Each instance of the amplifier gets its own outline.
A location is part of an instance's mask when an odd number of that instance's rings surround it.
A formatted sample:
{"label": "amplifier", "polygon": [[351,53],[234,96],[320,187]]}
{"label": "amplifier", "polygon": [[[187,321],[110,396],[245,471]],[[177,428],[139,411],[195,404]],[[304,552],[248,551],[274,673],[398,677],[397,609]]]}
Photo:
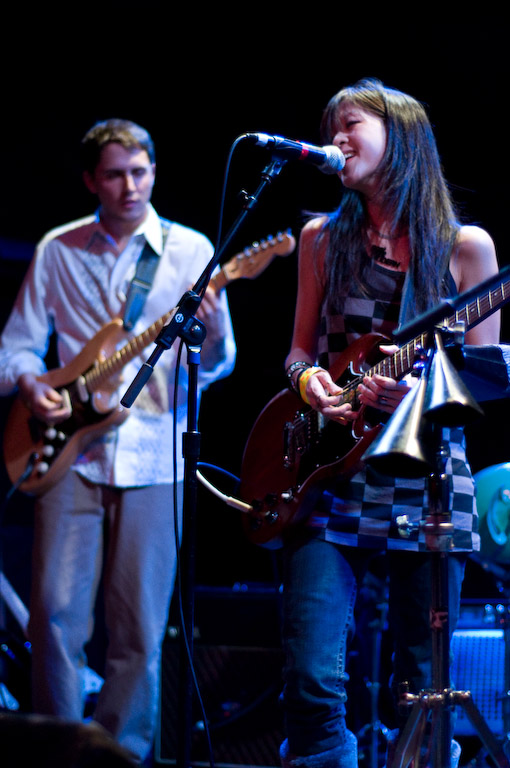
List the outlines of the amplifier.
{"label": "amplifier", "polygon": [[[279,593],[273,589],[257,585],[237,585],[233,588],[197,588],[195,600],[194,670],[208,723],[214,762],[217,768],[229,766],[279,766],[279,746],[283,738],[282,717],[279,704],[281,685],[282,652],[280,646],[279,617]],[[180,642],[178,629],[172,622],[172,615],[163,647],[160,704],[155,750],[156,765],[175,765],[179,751],[178,714]],[[193,766],[210,766],[209,753],[204,724],[204,714],[195,695],[192,712],[193,731],[191,735],[190,755]]]}
{"label": "amplifier", "polygon": [[[508,621],[508,604],[494,601],[474,601],[462,604],[459,624],[453,634],[451,646],[452,658],[451,678],[453,686],[458,690],[469,691],[475,704],[492,732],[498,736],[503,736],[508,728],[510,709],[509,697],[510,629],[507,625]],[[456,709],[455,733],[460,736],[478,734],[468,718],[463,707],[459,705]]]}
{"label": "amplifier", "polygon": [[481,599],[463,599],[461,603],[458,623],[456,629],[494,629],[503,628],[505,624],[510,623],[510,609],[508,601],[505,599],[499,600],[495,598]]}

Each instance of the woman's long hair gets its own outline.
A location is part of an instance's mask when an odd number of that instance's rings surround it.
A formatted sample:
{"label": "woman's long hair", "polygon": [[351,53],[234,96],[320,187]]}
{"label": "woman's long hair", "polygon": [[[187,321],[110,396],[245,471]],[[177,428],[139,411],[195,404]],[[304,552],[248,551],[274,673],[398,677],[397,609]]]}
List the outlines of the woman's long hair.
{"label": "woman's long hair", "polygon": [[[330,143],[339,129],[338,112],[340,104],[347,102],[379,117],[384,121],[387,132],[387,147],[379,171],[379,194],[390,217],[390,234],[408,233],[411,257],[409,268],[411,281],[419,312],[433,306],[441,297],[441,287],[454,240],[460,226],[443,174],[433,131],[423,106],[413,98],[399,91],[387,88],[376,79],[363,79],[354,85],[341,90],[330,100],[323,115],[321,130],[324,143]],[[367,215],[363,196],[356,191],[344,188],[339,208],[329,216],[324,232],[329,237],[324,274],[328,276],[325,289],[328,306],[334,308],[339,285],[354,283],[362,288],[360,255],[367,249]]]}

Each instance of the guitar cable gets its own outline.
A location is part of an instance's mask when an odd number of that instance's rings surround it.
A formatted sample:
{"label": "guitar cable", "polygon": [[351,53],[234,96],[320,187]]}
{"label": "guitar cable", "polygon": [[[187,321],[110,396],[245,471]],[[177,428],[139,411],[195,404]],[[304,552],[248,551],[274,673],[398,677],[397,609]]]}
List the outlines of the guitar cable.
{"label": "guitar cable", "polygon": [[27,462],[25,469],[16,482],[12,484],[5,496],[2,509],[4,509],[14,494],[19,488],[30,476],[39,458],[39,454],[36,452],[32,452]]}
{"label": "guitar cable", "polygon": [[[198,470],[197,475],[198,480],[212,493],[218,498],[228,505],[244,513],[253,512],[253,507],[250,505],[232,496],[226,494],[221,491],[215,486]],[[237,482],[238,486],[241,480],[231,473],[215,465],[203,462],[199,462],[198,467],[208,468],[218,472]]]}

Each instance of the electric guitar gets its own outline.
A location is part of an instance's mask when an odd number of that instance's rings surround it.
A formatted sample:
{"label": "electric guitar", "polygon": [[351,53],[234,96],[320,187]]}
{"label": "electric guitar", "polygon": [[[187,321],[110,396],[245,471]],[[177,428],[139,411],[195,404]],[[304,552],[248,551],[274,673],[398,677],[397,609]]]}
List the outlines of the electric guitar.
{"label": "electric guitar", "polygon": [[[378,374],[398,380],[410,373],[427,347],[427,334],[423,333],[404,345],[392,356],[382,356],[379,346],[390,341],[380,334],[368,334],[351,344],[336,360],[330,371],[331,376],[343,389],[341,404],[348,403],[360,413],[350,429],[336,422],[328,420],[303,402],[299,396],[289,390],[280,391],[263,409],[249,434],[242,460],[239,497],[251,508],[241,516],[244,530],[250,542],[270,548],[280,547],[286,530],[305,520],[310,513],[324,483],[332,478],[347,477],[355,473],[367,448],[384,427],[381,423],[370,424],[358,399],[358,388],[364,377]],[[510,276],[499,280],[497,276],[486,283],[497,284],[495,288],[480,293],[442,322],[451,329],[458,323],[463,323],[466,332],[510,300]]]}
{"label": "electric guitar", "polygon": [[[119,348],[126,336],[121,318],[116,318],[107,324],[87,343],[79,354],[66,366],[52,370],[39,377],[61,393],[72,407],[71,417],[53,427],[35,419],[19,395],[14,401],[9,413],[4,435],[4,459],[7,473],[11,481],[20,490],[31,495],[39,495],[60,479],[82,451],[85,445],[112,427],[121,423],[128,417],[129,411],[120,405],[116,393],[118,383],[117,377],[125,366],[155,340],[162,329],[172,318],[176,310],[171,310],[157,320],[146,330]],[[289,230],[243,250],[226,263],[211,280],[210,284],[217,293],[229,283],[240,278],[256,278],[277,255],[287,255],[295,249],[296,241]]]}

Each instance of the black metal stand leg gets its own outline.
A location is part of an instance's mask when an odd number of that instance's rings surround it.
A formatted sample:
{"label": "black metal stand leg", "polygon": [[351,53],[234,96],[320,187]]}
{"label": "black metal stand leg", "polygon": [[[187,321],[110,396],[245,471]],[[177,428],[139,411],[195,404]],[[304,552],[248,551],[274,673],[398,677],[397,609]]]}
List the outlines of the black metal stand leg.
{"label": "black metal stand leg", "polygon": [[[450,686],[449,664],[450,654],[449,598],[448,583],[448,554],[444,552],[432,553],[432,599],[431,622],[432,658],[432,681],[434,690],[440,692],[446,692]],[[451,730],[451,713],[447,707],[446,699],[440,707],[437,722],[437,737],[434,744],[435,765],[449,767],[451,762],[450,757],[452,735]]]}
{"label": "black metal stand leg", "polygon": [[188,349],[188,371],[189,371],[187,432],[183,434],[183,453],[185,460],[184,508],[187,523],[183,528],[183,536],[180,557],[181,564],[180,585],[182,596],[182,622],[179,652],[180,665],[179,670],[179,736],[177,750],[177,765],[181,768],[186,768],[191,765],[192,719],[192,709],[194,688],[192,670],[193,658],[194,610],[196,521],[198,484],[197,477],[197,469],[200,452],[200,434],[198,430],[198,368],[200,360],[200,348],[191,346]]}

